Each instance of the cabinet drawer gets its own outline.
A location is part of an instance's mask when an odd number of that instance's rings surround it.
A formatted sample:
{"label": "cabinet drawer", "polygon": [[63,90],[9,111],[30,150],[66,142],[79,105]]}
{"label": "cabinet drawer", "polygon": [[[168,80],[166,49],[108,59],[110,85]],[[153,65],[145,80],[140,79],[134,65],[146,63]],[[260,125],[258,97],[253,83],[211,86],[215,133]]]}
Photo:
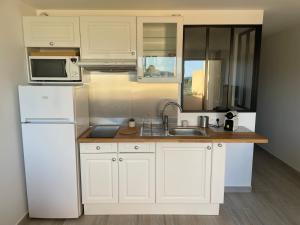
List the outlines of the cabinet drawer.
{"label": "cabinet drawer", "polygon": [[164,143],[158,143],[156,144],[156,148],[159,149],[161,147],[166,147],[166,148],[170,147],[176,149],[193,149],[195,151],[200,150],[198,151],[207,150],[212,150],[213,146],[212,143],[190,143],[192,142],[184,143],[183,142],[179,143],[166,142]]}
{"label": "cabinet drawer", "polygon": [[119,152],[155,152],[155,143],[120,143],[119,146]]}
{"label": "cabinet drawer", "polygon": [[112,153],[112,152],[116,153],[117,151],[117,143],[81,143],[80,146],[80,153]]}

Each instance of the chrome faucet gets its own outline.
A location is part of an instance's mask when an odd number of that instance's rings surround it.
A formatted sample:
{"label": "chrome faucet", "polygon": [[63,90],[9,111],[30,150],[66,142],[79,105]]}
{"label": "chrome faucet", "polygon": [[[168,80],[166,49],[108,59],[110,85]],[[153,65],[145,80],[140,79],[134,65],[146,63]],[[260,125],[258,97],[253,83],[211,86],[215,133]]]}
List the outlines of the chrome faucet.
{"label": "chrome faucet", "polygon": [[164,131],[168,131],[169,130],[169,126],[168,117],[169,116],[165,115],[164,116],[166,108],[171,105],[178,107],[178,108],[180,111],[181,112],[183,111],[182,107],[176,102],[170,101],[171,102],[167,102],[164,106],[161,114],[162,122],[164,130]]}

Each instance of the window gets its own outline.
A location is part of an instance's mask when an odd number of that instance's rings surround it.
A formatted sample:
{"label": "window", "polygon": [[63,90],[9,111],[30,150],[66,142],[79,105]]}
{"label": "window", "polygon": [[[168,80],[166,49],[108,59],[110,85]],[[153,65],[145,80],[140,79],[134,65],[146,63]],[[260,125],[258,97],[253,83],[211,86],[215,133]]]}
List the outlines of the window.
{"label": "window", "polygon": [[229,110],[248,111],[255,111],[256,103],[256,93],[259,57],[261,33],[261,26],[199,26],[189,25],[184,27],[183,66],[182,97],[181,99],[183,110],[187,112],[212,111],[225,111]]}

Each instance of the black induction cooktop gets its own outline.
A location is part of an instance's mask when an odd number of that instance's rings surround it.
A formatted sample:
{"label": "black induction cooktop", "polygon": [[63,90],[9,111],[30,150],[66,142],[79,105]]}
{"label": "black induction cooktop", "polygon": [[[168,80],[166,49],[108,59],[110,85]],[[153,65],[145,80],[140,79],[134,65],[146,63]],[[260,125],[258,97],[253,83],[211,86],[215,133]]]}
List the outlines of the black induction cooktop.
{"label": "black induction cooktop", "polygon": [[113,125],[97,125],[99,126],[94,126],[88,137],[91,138],[114,138],[117,133],[120,127],[121,126]]}

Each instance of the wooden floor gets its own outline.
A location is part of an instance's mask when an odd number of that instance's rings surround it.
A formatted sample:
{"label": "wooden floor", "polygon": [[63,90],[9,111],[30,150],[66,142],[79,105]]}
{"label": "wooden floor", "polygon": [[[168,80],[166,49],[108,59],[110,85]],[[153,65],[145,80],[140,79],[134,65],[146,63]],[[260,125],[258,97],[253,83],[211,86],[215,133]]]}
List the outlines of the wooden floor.
{"label": "wooden floor", "polygon": [[254,155],[253,182],[253,193],[225,193],[225,204],[221,205],[220,216],[189,216],[167,215],[150,215],[108,216],[83,216],[79,219],[69,220],[48,220],[26,219],[21,225],[300,225],[300,174],[295,171],[280,161],[258,147],[257,146]]}

